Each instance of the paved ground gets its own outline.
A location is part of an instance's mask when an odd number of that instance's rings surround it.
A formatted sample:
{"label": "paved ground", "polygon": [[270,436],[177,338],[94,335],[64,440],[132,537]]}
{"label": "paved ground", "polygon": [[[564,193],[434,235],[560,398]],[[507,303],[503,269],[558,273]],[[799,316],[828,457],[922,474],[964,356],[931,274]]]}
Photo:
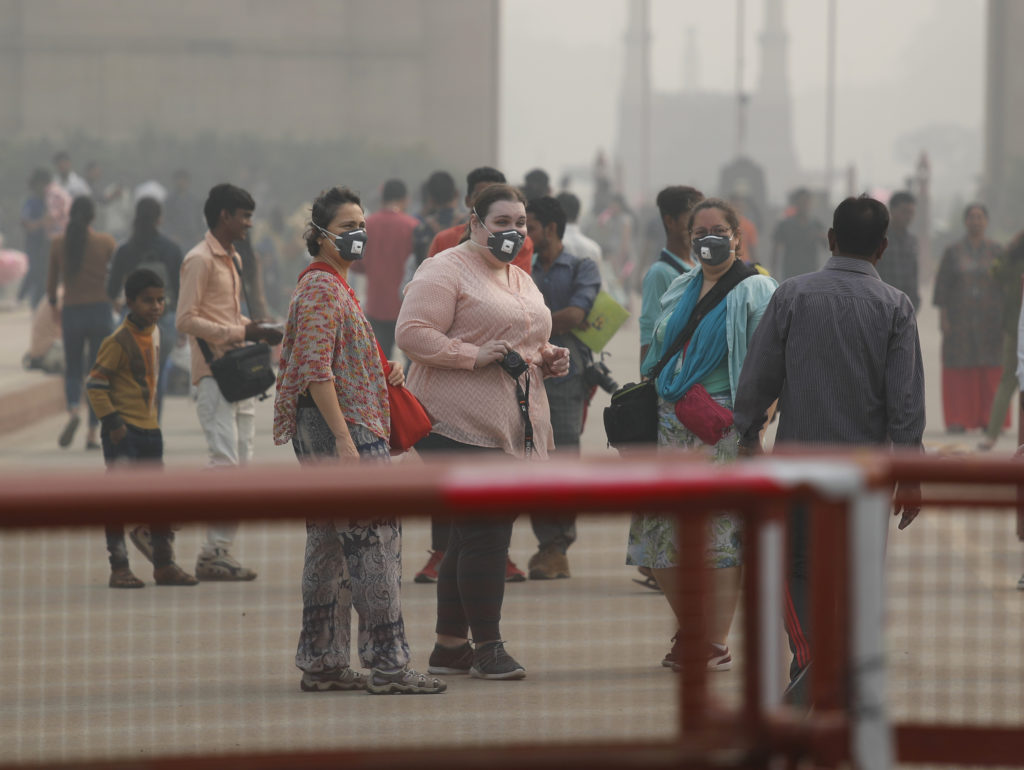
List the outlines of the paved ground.
{"label": "paved ground", "polygon": [[[584,516],[572,558],[572,580],[508,586],[504,623],[511,650],[530,670],[524,682],[494,683],[455,678],[444,696],[396,699],[353,694],[301,694],[292,662],[300,612],[298,585],[304,541],[301,522],[243,526],[235,550],[261,573],[252,584],[114,591],[106,588],[107,569],[102,534],[97,528],[45,535],[23,532],[0,534],[0,758],[15,761],[73,758],[134,757],[166,753],[358,746],[480,745],[511,742],[665,738],[673,732],[675,679],[658,664],[674,628],[663,598],[632,583],[633,571],[623,565],[626,517]],[[1024,565],[1009,515],[926,514],[911,529],[890,537],[888,629],[892,710],[895,716],[1019,724],[1022,718],[1024,595],[1012,588]],[[41,483],[65,469],[103,468],[99,453],[83,450],[84,433],[68,451],[55,446],[63,420],[52,394],[55,379],[19,370],[27,327],[25,311],[0,313],[0,406],[21,403],[14,412],[28,412],[38,401],[51,415],[0,436],[0,473],[40,472]],[[405,523],[405,613],[416,666],[424,667],[432,641],[434,588],[410,582],[430,543],[426,522],[410,517]],[[189,399],[167,401],[164,424],[169,467],[195,467],[203,463],[205,445]],[[929,445],[946,445],[939,412],[936,317],[926,308],[920,319],[928,373]],[[274,448],[270,441],[270,403],[259,405],[257,462],[269,466],[294,464],[290,448]],[[621,383],[635,378],[634,325],[614,339],[609,363]],[[608,396],[599,392],[583,441],[586,455],[606,453],[599,416]],[[527,521],[519,522],[513,537],[512,557],[523,564],[535,548]],[[714,677],[714,687],[727,702],[735,698],[743,663]],[[177,553],[191,567],[201,530],[188,524],[179,534]],[[1008,453],[1016,443],[1006,435],[997,449]],[[145,578],[141,557],[132,560]]]}

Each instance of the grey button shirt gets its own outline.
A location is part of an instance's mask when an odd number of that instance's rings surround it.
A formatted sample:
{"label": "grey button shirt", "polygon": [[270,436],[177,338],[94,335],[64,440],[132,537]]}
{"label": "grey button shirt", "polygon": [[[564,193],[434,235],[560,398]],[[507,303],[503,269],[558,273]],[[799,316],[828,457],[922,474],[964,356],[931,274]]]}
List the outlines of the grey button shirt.
{"label": "grey button shirt", "polygon": [[925,423],[924,373],[914,309],[907,295],[883,282],[870,262],[852,257],[833,256],[822,270],[785,281],[774,294],[753,337],[740,375],[734,409],[735,426],[743,445],[755,446],[769,406],[779,397],[781,414],[776,442],[920,447]]}

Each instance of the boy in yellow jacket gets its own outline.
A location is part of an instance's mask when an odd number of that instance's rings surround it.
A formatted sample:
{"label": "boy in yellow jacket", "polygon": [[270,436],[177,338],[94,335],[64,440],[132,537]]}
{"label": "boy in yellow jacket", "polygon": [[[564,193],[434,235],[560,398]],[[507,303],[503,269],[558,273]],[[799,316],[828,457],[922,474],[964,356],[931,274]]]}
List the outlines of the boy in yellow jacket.
{"label": "boy in yellow jacket", "polygon": [[[162,465],[163,445],[157,410],[157,393],[159,350],[159,332],[156,325],[165,309],[164,283],[152,270],[138,269],[127,276],[124,287],[128,315],[114,333],[102,342],[95,363],[86,382],[86,392],[94,411],[101,421],[101,439],[104,458],[109,471],[122,462]],[[173,535],[168,527],[152,526],[154,580],[159,585],[196,585],[197,579],[180,568],[173,560]],[[109,586],[113,588],[141,588],[145,584],[133,574],[129,566],[123,526],[119,524],[106,527],[106,537],[111,569]]]}

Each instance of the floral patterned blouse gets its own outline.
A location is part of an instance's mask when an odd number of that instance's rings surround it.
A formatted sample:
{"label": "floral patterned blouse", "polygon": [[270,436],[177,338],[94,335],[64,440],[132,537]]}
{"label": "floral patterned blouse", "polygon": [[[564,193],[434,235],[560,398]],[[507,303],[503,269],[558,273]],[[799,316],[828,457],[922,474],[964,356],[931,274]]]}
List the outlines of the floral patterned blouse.
{"label": "floral patterned blouse", "polygon": [[314,269],[301,277],[292,296],[282,347],[274,409],[274,444],[286,444],[295,433],[297,402],[299,396],[312,382],[333,380],[341,408],[347,422],[361,425],[387,442],[390,429],[389,399],[385,377],[373,332],[358,303],[345,284],[329,273]]}

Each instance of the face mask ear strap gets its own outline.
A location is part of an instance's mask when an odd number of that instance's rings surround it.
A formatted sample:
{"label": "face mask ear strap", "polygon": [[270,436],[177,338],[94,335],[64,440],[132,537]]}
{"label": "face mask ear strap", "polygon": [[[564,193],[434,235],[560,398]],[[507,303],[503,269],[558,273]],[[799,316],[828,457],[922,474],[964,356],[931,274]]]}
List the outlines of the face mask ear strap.
{"label": "face mask ear strap", "polygon": [[484,223],[484,221],[474,206],[471,210],[474,215],[476,215],[478,222],[488,235],[492,234],[491,232]]}

